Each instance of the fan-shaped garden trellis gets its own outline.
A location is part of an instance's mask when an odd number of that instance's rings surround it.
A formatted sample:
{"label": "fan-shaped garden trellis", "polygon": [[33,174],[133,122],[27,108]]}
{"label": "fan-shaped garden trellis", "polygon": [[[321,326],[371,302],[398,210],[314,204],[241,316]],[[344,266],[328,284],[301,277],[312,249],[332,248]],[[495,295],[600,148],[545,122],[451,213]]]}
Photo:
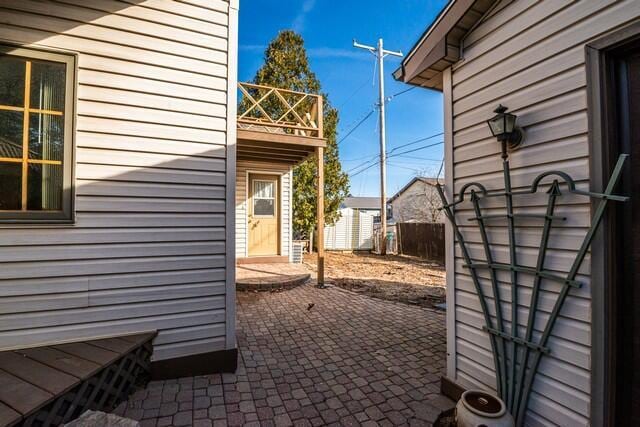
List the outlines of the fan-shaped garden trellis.
{"label": "fan-shaped garden trellis", "polygon": [[[545,172],[536,177],[528,189],[513,191],[512,186],[507,148],[507,143],[503,140],[502,149],[504,190],[488,191],[482,184],[475,182],[464,184],[454,201],[448,202],[441,185],[436,186],[443,204],[442,209],[451,223],[465,263],[465,267],[469,269],[473,283],[479,299],[485,323],[484,329],[489,334],[495,367],[498,394],[514,417],[518,426],[523,425],[531,389],[541,358],[553,351],[546,345],[568,294],[572,288],[579,288],[582,284],[575,279],[604,214],[609,201],[625,202],[629,198],[612,194],[620,177],[623,166],[628,155],[622,154],[619,158],[604,193],[595,193],[577,189],[574,181],[568,174],[558,171]],[[598,199],[590,224],[569,271],[565,275],[545,269],[545,260],[550,236],[553,225],[567,218],[553,214],[559,199],[567,193]],[[516,224],[519,219],[539,220],[543,223],[536,266],[526,266],[519,263],[516,250],[517,242]],[[473,208],[474,216],[468,220],[477,222],[486,262],[473,261],[455,216],[454,207],[464,202],[467,197]],[[534,340],[534,325],[538,311],[540,287],[543,281],[555,282],[561,287],[550,315],[539,338]],[[493,257],[489,234],[490,222],[496,219],[506,219],[509,245],[509,263],[496,262]],[[551,185],[547,192],[546,214],[515,213],[514,208],[514,198],[527,196],[538,192],[540,186],[552,178]],[[534,276],[528,314],[524,335],[518,333],[518,288],[520,275]],[[498,270],[510,272],[511,315],[510,324],[517,326],[508,328],[502,313],[502,307],[497,275]],[[504,197],[506,213],[491,215],[483,214],[482,200],[495,197]],[[491,285],[491,295],[485,295],[478,274],[480,270],[488,271]],[[489,310],[490,298],[495,305],[495,321]]]}

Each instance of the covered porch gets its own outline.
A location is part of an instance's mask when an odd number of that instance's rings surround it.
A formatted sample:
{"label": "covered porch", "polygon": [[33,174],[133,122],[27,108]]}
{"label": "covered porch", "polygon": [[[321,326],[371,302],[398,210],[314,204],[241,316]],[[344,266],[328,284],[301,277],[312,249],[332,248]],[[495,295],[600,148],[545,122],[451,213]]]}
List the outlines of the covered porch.
{"label": "covered porch", "polygon": [[[324,224],[324,173],[324,150],[326,143],[323,137],[323,100],[321,96],[248,83],[238,83],[239,97],[237,119],[235,227],[236,231],[236,259],[239,267],[250,264],[290,263],[292,259],[292,239],[293,168],[313,155],[319,172],[317,176],[318,224]],[[324,248],[323,227],[318,227],[317,250],[324,260]],[[324,283],[324,275],[322,267],[318,274],[318,283]]]}

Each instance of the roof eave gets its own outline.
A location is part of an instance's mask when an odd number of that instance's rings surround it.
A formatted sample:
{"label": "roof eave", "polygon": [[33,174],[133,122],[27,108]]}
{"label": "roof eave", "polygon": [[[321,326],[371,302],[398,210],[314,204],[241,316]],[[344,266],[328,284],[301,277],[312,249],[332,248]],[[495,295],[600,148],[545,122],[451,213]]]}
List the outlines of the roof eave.
{"label": "roof eave", "polygon": [[398,69],[393,74],[395,79],[402,82],[427,88],[442,90],[442,72],[460,59],[460,38],[448,37],[455,28],[464,33],[476,23],[490,7],[494,4],[496,0],[452,0],[425,32],[421,38],[413,47]]}
{"label": "roof eave", "polygon": [[418,176],[414,177],[403,187],[390,198],[388,199],[387,203],[390,203],[396,199],[411,187],[415,182],[419,181],[429,185],[435,186],[435,184],[430,181],[435,180],[436,182],[439,178],[430,178]]}

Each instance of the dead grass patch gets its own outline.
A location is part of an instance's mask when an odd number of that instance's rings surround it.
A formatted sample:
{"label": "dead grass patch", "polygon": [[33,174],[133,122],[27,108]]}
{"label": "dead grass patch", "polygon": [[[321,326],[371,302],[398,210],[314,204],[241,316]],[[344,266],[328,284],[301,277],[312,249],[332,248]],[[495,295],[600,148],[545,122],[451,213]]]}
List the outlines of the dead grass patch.
{"label": "dead grass patch", "polygon": [[[368,253],[351,253],[327,252],[325,259],[325,274],[327,282],[346,289],[373,297],[427,307],[433,307],[437,304],[443,303],[445,299],[445,269],[439,264],[412,257],[393,255],[382,256]],[[306,254],[305,259],[305,264],[315,271],[317,258],[315,254]]]}

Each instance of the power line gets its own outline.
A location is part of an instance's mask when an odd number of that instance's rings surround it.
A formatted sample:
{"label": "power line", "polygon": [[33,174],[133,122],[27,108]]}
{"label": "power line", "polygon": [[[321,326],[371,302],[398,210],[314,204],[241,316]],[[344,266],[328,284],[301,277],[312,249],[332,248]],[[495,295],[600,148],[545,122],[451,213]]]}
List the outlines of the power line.
{"label": "power line", "polygon": [[337,142],[337,145],[341,143],[349,136],[361,125],[374,113],[375,109],[373,109],[367,114],[353,127],[351,129],[348,133]]}
{"label": "power line", "polygon": [[364,82],[347,97],[337,108],[339,110],[351,100],[360,90],[369,83],[368,77]]}
{"label": "power line", "polygon": [[416,163],[424,161],[434,162],[438,162],[438,164],[441,160],[441,159],[421,157],[417,157],[412,155],[411,156],[407,155],[400,155],[396,157],[400,157],[406,159],[405,162],[412,163]]}
{"label": "power line", "polygon": [[[345,105],[363,88],[369,83],[369,78],[367,77],[362,84],[349,95],[337,108],[338,110],[340,109]],[[372,81],[371,83],[373,86],[374,82],[376,73],[377,63],[374,62],[374,65],[372,75]]]}
{"label": "power line", "polygon": [[361,179],[359,191],[359,197],[364,192],[365,184],[366,183],[368,178],[371,171],[372,170],[369,170],[365,171],[362,179]]}
{"label": "power line", "polygon": [[399,168],[409,170],[416,173],[421,172],[423,169],[416,167],[408,167],[408,166],[393,162],[388,162],[389,165]]}
{"label": "power line", "polygon": [[[363,162],[363,163],[353,168],[347,172],[351,178],[375,166],[381,162],[377,160],[371,164],[372,161]],[[388,158],[391,158],[401,156],[401,155],[421,150],[435,146],[440,145],[444,143],[444,140],[439,142],[420,147],[389,155]],[[363,166],[367,166],[363,168]]]}
{"label": "power line", "polygon": [[444,141],[439,142],[420,147],[394,154],[390,154],[388,157],[395,157],[400,155],[409,153],[421,150],[435,146],[440,145],[444,143]]}
{"label": "power line", "polygon": [[[428,148],[443,144],[445,141],[440,141],[435,143],[434,143],[408,150],[396,153],[389,152],[387,157],[390,158],[402,156],[406,154],[422,150]],[[368,160],[350,169],[347,173],[349,173],[358,169],[361,167],[366,165],[372,162],[374,160]],[[433,161],[440,161],[435,159],[430,159]],[[403,145],[407,146],[408,144]],[[403,146],[397,147],[399,148]]]}
{"label": "power line", "polygon": [[[387,154],[392,154],[395,150],[421,142],[443,135],[441,131],[440,133],[435,134],[415,140],[398,146],[387,152]],[[367,159],[377,156],[377,154],[364,156],[348,159],[343,159],[344,162],[355,161]],[[438,158],[437,161],[441,161]],[[431,160],[429,159],[423,159],[426,160]]]}
{"label": "power line", "polygon": [[352,178],[369,169],[379,164],[380,162],[381,161],[377,160],[376,161],[367,167],[359,171],[352,174],[349,174],[350,178]]}
{"label": "power line", "polygon": [[350,170],[346,172],[349,173],[360,168],[361,167],[366,165],[377,159],[372,159],[367,161],[366,161],[350,169]]}
{"label": "power line", "polygon": [[436,137],[441,136],[445,133],[441,132],[436,134],[435,134],[425,137],[397,146],[393,148],[388,152],[389,154],[400,148],[401,148],[419,143]]}
{"label": "power line", "polygon": [[389,101],[394,98],[404,94],[417,88],[419,86],[413,86],[409,88],[396,93],[387,98],[387,101]]}
{"label": "power line", "polygon": [[360,156],[360,157],[345,159],[341,159],[342,162],[351,162],[358,161],[366,159],[370,159],[374,157],[378,156],[378,154],[371,154],[373,155]]}
{"label": "power line", "polygon": [[339,129],[340,132],[344,132],[347,129],[349,129],[355,124],[361,120],[368,114],[369,114],[370,110],[366,110],[365,112],[356,116],[357,118],[350,121],[348,125],[341,125]]}

